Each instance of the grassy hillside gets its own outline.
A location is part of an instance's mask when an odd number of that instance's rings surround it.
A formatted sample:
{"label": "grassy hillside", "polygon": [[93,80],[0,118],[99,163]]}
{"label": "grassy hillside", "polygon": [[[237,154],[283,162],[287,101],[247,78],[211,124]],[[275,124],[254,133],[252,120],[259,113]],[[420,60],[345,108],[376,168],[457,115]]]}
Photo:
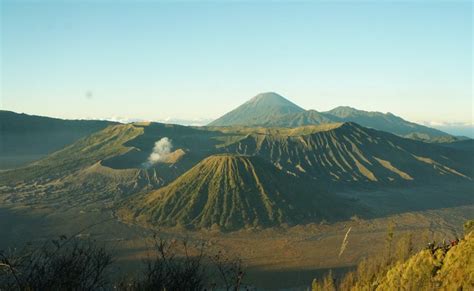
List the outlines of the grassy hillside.
{"label": "grassy hillside", "polygon": [[215,227],[227,229],[235,229],[245,227],[279,225],[283,223],[291,224],[312,221],[348,218],[355,213],[347,201],[333,195],[329,195],[310,182],[302,183],[302,181],[284,173],[269,163],[257,157],[227,155],[214,155],[205,159],[167,186],[126,203],[125,208],[129,209],[131,215],[155,225],[206,227]]}
{"label": "grassy hillside", "polygon": [[15,167],[27,164],[27,163],[40,158],[48,154],[58,150],[76,141],[81,138],[103,129],[114,123],[106,121],[80,120],[68,120],[23,114],[19,114],[14,112],[0,110],[0,169]]}
{"label": "grassy hillside", "polygon": [[411,234],[405,235],[393,246],[393,230],[388,231],[386,241],[386,250],[372,257],[366,258],[360,262],[355,270],[347,273],[342,277],[336,280],[330,272],[323,278],[312,282],[312,291],[329,290],[457,290],[474,290],[474,231],[468,231],[455,246],[448,242],[444,244],[436,244],[432,247],[426,247],[418,252],[413,250],[416,237]]}
{"label": "grassy hillside", "polygon": [[429,250],[424,250],[414,255],[404,262],[399,262],[387,272],[378,285],[377,290],[393,290],[399,288],[410,290],[470,290],[474,289],[474,233],[470,233],[458,245],[453,247],[448,251],[438,250],[433,253]]}

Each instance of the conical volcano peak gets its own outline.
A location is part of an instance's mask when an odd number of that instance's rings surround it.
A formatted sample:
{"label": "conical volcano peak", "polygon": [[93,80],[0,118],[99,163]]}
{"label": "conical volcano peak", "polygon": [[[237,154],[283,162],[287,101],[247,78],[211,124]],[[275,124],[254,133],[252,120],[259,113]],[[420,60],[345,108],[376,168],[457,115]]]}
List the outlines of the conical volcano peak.
{"label": "conical volcano peak", "polygon": [[304,109],[295,104],[284,97],[274,92],[266,92],[258,94],[244,104],[251,104],[255,106],[264,107],[273,107],[290,108],[290,110],[295,112],[304,111]]}
{"label": "conical volcano peak", "polygon": [[340,106],[328,111],[305,110],[277,93],[271,91],[261,93],[255,96],[240,106],[214,121],[208,125],[213,126],[281,127],[288,128],[298,127],[308,125],[315,125],[331,123],[354,122],[363,126],[392,133],[404,137],[429,141],[452,141],[457,139],[457,138],[439,130],[431,128],[411,122],[405,120],[391,113],[385,113],[374,111],[366,111],[347,106]]}
{"label": "conical volcano peak", "polygon": [[248,160],[252,158],[249,156],[237,154],[227,153],[223,153],[225,154],[218,154],[212,155],[206,158],[199,163],[200,164],[213,163],[231,163],[240,161],[244,160]]}
{"label": "conical volcano peak", "polygon": [[332,207],[331,213],[324,211],[330,205],[346,205],[344,201],[335,196],[330,196],[319,190],[313,182],[309,180],[305,186],[295,177],[285,173],[261,157],[232,154],[217,154],[206,158],[168,185],[135,200],[126,207],[133,212],[137,219],[160,225],[169,226],[181,225],[196,228],[207,228],[215,226],[225,229],[236,229],[248,227],[279,225],[283,223],[293,224],[316,219],[329,219],[336,211],[340,215],[345,215]]}
{"label": "conical volcano peak", "polygon": [[271,92],[264,93],[261,93],[252,98],[248,101],[235,109],[216,120],[209,125],[214,126],[243,125],[250,126],[264,124],[276,118],[290,114],[294,114],[304,112],[305,110],[277,93]]}
{"label": "conical volcano peak", "polygon": [[294,109],[295,110],[303,110],[302,108],[295,104],[290,101],[284,97],[274,92],[265,92],[257,95],[251,99],[246,103],[248,103],[260,106],[273,106],[290,107]]}

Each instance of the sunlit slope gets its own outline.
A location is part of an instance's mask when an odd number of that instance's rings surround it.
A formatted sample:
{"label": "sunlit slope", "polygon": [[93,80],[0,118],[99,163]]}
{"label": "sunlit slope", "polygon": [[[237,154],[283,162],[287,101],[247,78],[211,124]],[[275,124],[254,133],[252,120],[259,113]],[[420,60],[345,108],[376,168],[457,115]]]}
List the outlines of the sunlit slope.
{"label": "sunlit slope", "polygon": [[[375,185],[424,182],[429,182],[436,178],[470,180],[472,176],[472,157],[462,152],[424,143],[402,138],[391,134],[362,127],[354,123],[342,123],[324,130],[312,132],[306,127],[294,129],[292,134],[287,134],[290,130],[284,130],[280,134],[250,133],[244,138],[225,147],[225,151],[239,154],[259,156],[271,162],[280,168],[296,176],[308,176],[324,183],[329,182],[339,184],[358,184],[362,183]],[[301,135],[296,134],[299,130],[303,131]]]}
{"label": "sunlit slope", "polygon": [[10,184],[25,181],[30,182],[37,179],[43,181],[65,176],[77,170],[90,166],[99,161],[109,157],[124,153],[131,150],[123,144],[143,133],[143,129],[132,125],[113,125],[99,132],[82,139],[77,142],[34,163],[23,168],[0,173],[0,182]]}
{"label": "sunlit slope", "polygon": [[166,187],[134,200],[126,205],[126,215],[156,225],[206,227],[218,226],[227,229],[233,229],[252,226],[263,226],[278,225],[284,223],[296,223],[326,219],[337,219],[346,218],[353,213],[355,207],[350,207],[348,202],[334,195],[327,195],[314,184],[302,181],[282,172],[272,165],[260,158],[254,157],[227,155],[214,155],[206,158]]}
{"label": "sunlit slope", "polygon": [[84,170],[98,163],[105,167],[113,169],[143,169],[143,164],[152,151],[155,142],[164,137],[169,137],[173,141],[174,160],[167,164],[159,164],[155,167],[166,169],[169,165],[181,160],[182,156],[186,156],[182,160],[190,160],[191,166],[198,162],[204,156],[210,155],[206,153],[214,148],[213,144],[218,143],[210,138],[220,133],[203,131],[183,126],[154,123],[135,123],[133,124],[123,124],[110,126],[103,130],[86,137],[61,150],[47,156],[39,161],[25,167],[0,173],[0,183],[12,184],[22,182],[30,182],[36,180],[44,181],[64,177],[79,170]]}
{"label": "sunlit slope", "polygon": [[397,289],[410,290],[474,290],[474,232],[470,233],[458,245],[453,247],[447,252],[439,250],[433,254],[428,250],[424,250],[416,254],[404,262],[400,262],[391,269],[387,273],[382,279],[376,290],[393,290]]}
{"label": "sunlit slope", "polygon": [[103,161],[111,157],[129,152],[133,148],[123,145],[128,141],[135,138],[143,133],[143,128],[130,125],[114,125],[80,140],[75,143],[36,162],[25,167],[0,173],[0,182],[2,198],[8,201],[31,201],[55,199],[63,199],[86,203],[97,200],[116,200],[147,188],[152,188],[163,183],[154,170],[133,168],[124,170],[112,169],[102,165]]}
{"label": "sunlit slope", "polygon": [[[135,123],[124,125],[114,125],[80,140],[75,143],[32,164],[22,168],[8,171],[0,172],[0,192],[6,200],[19,200],[67,198],[76,201],[90,201],[108,199],[119,199],[143,191],[147,191],[160,187],[173,180],[198,162],[216,148],[212,144],[219,142],[210,138],[220,133],[208,132],[188,127],[154,123]],[[172,151],[164,162],[151,165],[145,165],[156,141],[168,136],[173,143]]]}

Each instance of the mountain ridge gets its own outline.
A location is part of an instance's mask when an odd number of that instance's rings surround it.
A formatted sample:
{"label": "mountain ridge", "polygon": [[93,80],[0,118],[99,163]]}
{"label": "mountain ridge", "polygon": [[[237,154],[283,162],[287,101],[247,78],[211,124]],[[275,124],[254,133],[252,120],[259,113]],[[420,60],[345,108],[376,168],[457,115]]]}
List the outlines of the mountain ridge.
{"label": "mountain ridge", "polygon": [[261,156],[296,176],[309,176],[326,184],[331,183],[339,185],[367,185],[384,184],[388,185],[409,184],[427,182],[434,176],[470,180],[472,175],[472,170],[464,154],[457,151],[448,151],[443,147],[405,139],[389,133],[366,128],[351,122],[333,125],[325,130],[303,130],[300,135],[270,134],[248,134],[245,138],[227,146],[225,150],[232,153]]}
{"label": "mountain ridge", "polygon": [[[275,127],[298,127],[306,125],[340,122],[355,122],[363,126],[392,133],[400,136],[424,141],[445,142],[456,141],[457,138],[445,132],[422,125],[407,121],[402,118],[391,113],[384,113],[373,111],[366,111],[357,109],[347,106],[340,106],[328,111],[320,112],[312,109],[305,110],[279,95],[275,93],[257,95],[245,103],[219,118],[209,124],[209,126],[252,126]],[[278,95],[281,102],[285,104],[290,103],[296,106],[294,111],[288,112],[281,108],[274,107],[280,103],[274,103],[270,109],[264,105],[259,107],[259,113],[250,115],[246,113],[246,107],[256,100],[260,100],[261,104],[265,104],[264,99],[274,99],[273,94]],[[286,100],[286,103],[281,101],[281,97]]]}
{"label": "mountain ridge", "polygon": [[0,169],[25,165],[30,162],[37,160],[51,153],[67,146],[82,138],[116,123],[102,120],[72,120],[55,118],[12,112],[13,111],[0,110],[0,163],[2,166]]}
{"label": "mountain ridge", "polygon": [[[130,209],[133,217],[143,214],[143,218],[158,225],[180,225],[206,228],[215,226],[230,230],[245,227],[264,227],[281,223],[305,223],[313,220],[346,218],[350,213],[338,212],[337,205],[341,205],[350,210],[357,210],[356,201],[340,200],[336,194],[340,191],[379,190],[442,183],[470,183],[473,177],[472,156],[469,151],[406,139],[385,132],[367,128],[351,122],[345,122],[290,128],[219,127],[207,128],[154,123],[140,123],[112,125],[40,160],[22,168],[0,172],[0,197],[6,201],[36,202],[40,201],[76,203],[80,205],[93,202],[110,203],[117,207],[130,199],[143,199],[144,195],[158,191],[168,198],[156,204],[156,209],[141,204],[133,200],[134,209]],[[169,156],[159,163],[144,167],[157,142],[166,137],[170,143]],[[275,216],[252,216],[257,210],[250,206],[244,209],[241,203],[249,196],[261,207],[269,204]],[[182,213],[169,212],[180,203],[192,205],[198,197],[203,203]],[[234,216],[229,214],[233,207],[220,204],[225,197],[231,197],[232,205],[240,205]],[[311,210],[305,205],[314,198],[318,201]],[[288,201],[299,211],[292,211],[283,200]],[[321,209],[335,210],[334,216]],[[334,205],[325,205],[326,201],[338,202]],[[209,209],[209,213],[204,216],[204,209]]]}

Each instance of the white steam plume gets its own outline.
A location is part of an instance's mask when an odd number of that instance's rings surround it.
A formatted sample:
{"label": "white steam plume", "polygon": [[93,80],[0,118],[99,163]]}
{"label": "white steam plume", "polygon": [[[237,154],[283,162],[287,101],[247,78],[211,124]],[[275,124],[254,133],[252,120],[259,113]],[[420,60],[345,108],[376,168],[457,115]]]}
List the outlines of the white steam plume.
{"label": "white steam plume", "polygon": [[161,162],[166,161],[166,160],[170,154],[173,147],[171,140],[166,137],[165,137],[157,141],[156,141],[152,152],[145,163],[144,164],[145,167],[149,167],[157,163]]}

